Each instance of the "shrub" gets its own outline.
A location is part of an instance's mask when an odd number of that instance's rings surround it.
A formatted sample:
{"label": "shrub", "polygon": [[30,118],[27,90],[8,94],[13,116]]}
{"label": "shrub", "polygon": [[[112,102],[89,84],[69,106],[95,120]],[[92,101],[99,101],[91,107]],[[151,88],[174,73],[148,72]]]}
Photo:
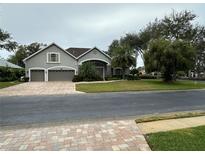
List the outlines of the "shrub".
{"label": "shrub", "polygon": [[0,67],[0,81],[9,81],[20,80],[21,77],[25,75],[25,70],[23,69],[18,69],[6,67]]}
{"label": "shrub", "polygon": [[185,77],[186,75],[187,74],[183,71],[178,71],[177,73],[177,77]]}
{"label": "shrub", "polygon": [[79,73],[78,77],[75,77],[75,80],[84,81],[99,81],[103,79],[98,75],[98,74],[94,65],[90,62],[86,62],[82,64],[79,69]]}
{"label": "shrub", "polygon": [[144,79],[157,79],[157,76],[147,75],[140,75],[139,78]]}
{"label": "shrub", "polygon": [[131,70],[130,73],[131,74],[134,76],[135,75],[139,76],[137,75],[139,75],[139,71],[138,70],[134,68],[134,69]]}
{"label": "shrub", "polygon": [[29,81],[29,77],[26,77],[24,76],[20,78],[20,81],[23,82],[28,82]]}
{"label": "shrub", "polygon": [[140,79],[138,75],[126,75],[126,79],[129,80],[139,80]]}
{"label": "shrub", "polygon": [[115,80],[119,80],[122,79],[122,75],[112,75],[112,78],[117,79]]}
{"label": "shrub", "polygon": [[74,75],[74,78],[71,80],[74,82],[78,82],[83,81],[82,77],[81,77],[78,75]]}

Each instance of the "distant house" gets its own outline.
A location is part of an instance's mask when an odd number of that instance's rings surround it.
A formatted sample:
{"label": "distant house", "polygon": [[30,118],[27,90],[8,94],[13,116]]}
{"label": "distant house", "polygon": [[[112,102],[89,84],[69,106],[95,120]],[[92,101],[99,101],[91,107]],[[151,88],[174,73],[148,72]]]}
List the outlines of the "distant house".
{"label": "distant house", "polygon": [[18,69],[23,68],[19,66],[9,62],[2,58],[0,58],[0,67],[3,67],[16,68]]}
{"label": "distant house", "polygon": [[145,67],[143,65],[142,67],[138,67],[139,74],[141,75],[145,75],[146,74],[145,69]]}

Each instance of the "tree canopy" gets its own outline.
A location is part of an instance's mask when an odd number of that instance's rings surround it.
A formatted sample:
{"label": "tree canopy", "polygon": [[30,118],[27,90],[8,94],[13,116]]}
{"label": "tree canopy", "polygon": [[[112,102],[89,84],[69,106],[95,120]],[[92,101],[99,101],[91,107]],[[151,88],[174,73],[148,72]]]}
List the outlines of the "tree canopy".
{"label": "tree canopy", "polygon": [[172,81],[176,79],[176,75],[177,71],[187,71],[193,67],[194,63],[195,53],[196,53],[194,48],[190,42],[181,40],[178,39],[173,41],[161,38],[160,39],[156,39],[151,41],[149,44],[148,48],[145,52],[144,54],[145,62],[145,68],[147,72],[155,72],[153,71],[161,72],[163,76],[165,81]]}
{"label": "tree canopy", "polygon": [[13,37],[12,39],[11,34],[5,31],[0,28],[0,50],[3,49],[7,50],[8,51],[14,51],[12,50],[16,49],[17,45],[17,42],[13,41]]}
{"label": "tree canopy", "polygon": [[[173,10],[171,14],[165,16],[161,19],[156,18],[154,21],[149,23],[142,29],[137,33],[131,33],[127,34],[123,37],[118,40],[113,41],[109,48],[109,52],[113,52],[116,44],[125,43],[129,45],[130,47],[134,48],[133,52],[137,55],[142,54],[144,58],[143,59],[145,62],[145,56],[150,55],[147,53],[153,51],[149,48],[156,45],[153,43],[158,40],[162,46],[163,47],[157,46],[157,51],[160,54],[165,54],[168,52],[159,52],[163,49],[163,51],[172,50],[176,50],[176,46],[174,49],[172,45],[176,45],[176,41],[179,44],[183,42],[184,43],[180,45],[184,45],[188,48],[184,48],[184,52],[188,52],[189,55],[189,50],[192,46],[196,52],[196,54],[190,54],[190,56],[194,56],[191,60],[187,57],[187,62],[190,62],[190,66],[193,68],[188,67],[189,69],[199,73],[201,71],[205,71],[205,27],[195,23],[197,15],[190,11],[184,10],[186,11],[177,12]],[[147,58],[146,59],[145,66],[146,70],[150,70],[151,65],[152,64],[159,60],[157,56],[153,56],[152,58],[149,58],[149,64]],[[178,47],[177,52],[181,52],[181,48]],[[153,67],[151,70],[155,70],[157,67]],[[187,43],[191,43],[189,47]],[[165,49],[164,45],[168,46]],[[174,51],[172,53],[173,55],[175,51]]]}
{"label": "tree canopy", "polygon": [[114,48],[113,47],[112,56],[112,66],[115,67],[120,67],[122,68],[123,78],[124,80],[125,76],[125,70],[130,67],[134,65],[135,65],[135,58],[133,56],[133,47],[132,49],[129,45],[123,44],[119,44],[119,45]]}
{"label": "tree canopy", "polygon": [[46,47],[46,44],[35,42],[33,43],[32,43],[28,45],[20,45],[18,46],[16,51],[15,51],[14,55],[11,55],[8,59],[9,62],[13,63],[22,67],[24,67],[23,59],[24,59],[34,53],[38,51],[44,47],[45,45]]}

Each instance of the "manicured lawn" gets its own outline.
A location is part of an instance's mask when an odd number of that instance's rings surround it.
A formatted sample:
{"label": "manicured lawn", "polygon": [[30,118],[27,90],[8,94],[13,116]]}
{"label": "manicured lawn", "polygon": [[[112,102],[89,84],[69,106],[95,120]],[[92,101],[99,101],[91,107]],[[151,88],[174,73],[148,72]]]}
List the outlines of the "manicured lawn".
{"label": "manicured lawn", "polygon": [[146,135],[146,138],[152,150],[157,151],[204,151],[205,149],[205,126],[198,126],[200,127],[195,127],[186,129],[182,129],[173,131],[163,132],[155,133]]}
{"label": "manicured lawn", "polygon": [[156,90],[176,90],[195,89],[200,89],[205,88],[205,82],[189,81],[177,81],[173,83],[166,83],[160,80],[137,80],[135,81],[121,81],[106,83],[99,83],[81,84],[77,84],[76,87],[77,90],[80,91],[91,93],[100,92],[110,92],[129,91],[137,91]]}
{"label": "manicured lawn", "polygon": [[22,83],[20,82],[16,81],[13,81],[9,82],[0,82],[0,89],[11,86]]}

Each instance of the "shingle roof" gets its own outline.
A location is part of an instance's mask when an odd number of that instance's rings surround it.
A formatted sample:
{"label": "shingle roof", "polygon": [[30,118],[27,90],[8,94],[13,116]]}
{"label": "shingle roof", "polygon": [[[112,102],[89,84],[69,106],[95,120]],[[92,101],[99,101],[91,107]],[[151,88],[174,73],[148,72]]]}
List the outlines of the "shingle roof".
{"label": "shingle roof", "polygon": [[86,52],[92,48],[76,48],[72,47],[65,50],[77,58],[78,57]]}
{"label": "shingle roof", "polygon": [[11,63],[7,61],[2,58],[0,58],[0,66],[3,67],[17,68],[23,68],[19,66]]}

